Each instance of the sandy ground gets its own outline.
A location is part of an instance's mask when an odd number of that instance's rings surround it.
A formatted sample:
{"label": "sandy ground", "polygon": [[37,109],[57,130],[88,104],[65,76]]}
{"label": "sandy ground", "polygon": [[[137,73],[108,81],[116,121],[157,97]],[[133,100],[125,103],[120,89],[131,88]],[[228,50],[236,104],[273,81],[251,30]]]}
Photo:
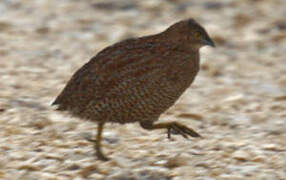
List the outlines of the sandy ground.
{"label": "sandy ground", "polygon": [[[1,0],[0,5],[0,179],[11,180],[17,179],[28,180],[108,179],[113,180],[184,180],[188,179],[209,180],[278,180],[286,179],[286,87],[286,0],[195,0],[191,1],[175,0],[103,0],[99,1],[93,0]],[[173,136],[172,140],[167,140],[165,131],[145,131],[136,124],[121,125],[109,123],[104,130],[103,150],[112,160],[105,162],[98,161],[94,156],[93,145],[84,138],[96,134],[96,124],[71,117],[67,114],[56,111],[49,105],[59,93],[74,72],[101,49],[120,40],[130,37],[147,35],[162,31],[172,23],[192,16],[203,25],[216,42],[217,48],[205,48],[201,49],[202,68],[196,80],[174,107],[161,116],[160,121],[177,120],[197,130],[205,138],[186,140],[179,136]]]}

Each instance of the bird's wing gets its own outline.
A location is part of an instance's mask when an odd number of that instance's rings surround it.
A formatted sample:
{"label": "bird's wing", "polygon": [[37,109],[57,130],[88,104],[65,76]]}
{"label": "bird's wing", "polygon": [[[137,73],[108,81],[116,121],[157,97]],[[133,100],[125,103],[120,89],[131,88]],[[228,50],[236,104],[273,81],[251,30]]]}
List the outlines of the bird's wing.
{"label": "bird's wing", "polygon": [[[158,48],[151,42],[140,43],[138,39],[130,39],[106,48],[100,52],[76,72],[69,81],[64,89],[52,104],[54,105],[58,105],[58,110],[71,110],[76,113],[81,111],[92,101],[100,102],[103,98],[115,96],[120,89],[133,85],[139,75],[143,77],[147,71],[151,71],[155,68],[157,69],[163,66],[158,60],[157,56],[161,55],[169,50],[165,49],[171,47],[167,46],[162,46],[165,48]],[[117,86],[118,90],[114,90]]]}

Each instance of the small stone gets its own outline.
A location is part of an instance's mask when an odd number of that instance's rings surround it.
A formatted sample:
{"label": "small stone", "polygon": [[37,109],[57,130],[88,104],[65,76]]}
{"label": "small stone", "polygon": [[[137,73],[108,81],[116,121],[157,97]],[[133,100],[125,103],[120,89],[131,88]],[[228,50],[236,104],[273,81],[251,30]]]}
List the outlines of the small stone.
{"label": "small stone", "polygon": [[39,167],[35,166],[31,164],[22,164],[24,165],[20,165],[18,168],[19,170],[23,170],[36,171],[40,170]]}
{"label": "small stone", "polygon": [[239,102],[246,96],[243,94],[235,94],[237,95],[233,95],[228,97],[223,100],[225,102]]}
{"label": "small stone", "polygon": [[240,161],[248,161],[250,158],[250,154],[248,152],[240,150],[236,151],[232,154],[232,156],[233,158]]}
{"label": "small stone", "polygon": [[49,119],[42,116],[37,116],[39,117],[35,117],[35,119],[33,119],[29,122],[28,126],[33,127],[38,129],[42,129],[52,124],[52,121]]}
{"label": "small stone", "polygon": [[167,164],[167,161],[165,160],[160,160],[156,162],[155,161],[154,165],[159,165],[159,166]]}
{"label": "small stone", "polygon": [[8,22],[0,21],[0,32],[3,31],[5,31],[10,29],[14,26]]}
{"label": "small stone", "polygon": [[246,102],[245,99],[245,95],[243,94],[235,94],[237,95],[233,95],[228,97],[223,100],[223,102],[228,103],[245,103]]}
{"label": "small stone", "polygon": [[50,160],[48,159],[60,161],[64,161],[64,158],[63,157],[58,155],[59,154],[53,153],[47,153],[49,154],[45,154],[44,157],[45,159]]}
{"label": "small stone", "polygon": [[165,167],[167,167],[171,169],[174,168],[185,165],[186,163],[186,157],[182,157],[181,155],[177,155],[171,158],[166,162]]}
{"label": "small stone", "polygon": [[282,96],[278,96],[273,99],[276,101],[286,101],[286,95],[280,95]]}
{"label": "small stone", "polygon": [[251,17],[245,14],[241,14],[243,13],[235,15],[233,19],[234,25],[236,28],[241,28],[247,25],[251,22]]}
{"label": "small stone", "polygon": [[204,155],[205,154],[202,150],[196,149],[191,149],[190,152],[192,155]]}
{"label": "small stone", "polygon": [[266,158],[265,156],[259,155],[257,156],[255,156],[252,160],[253,162],[257,162],[264,163]]}
{"label": "small stone", "polygon": [[286,30],[286,23],[285,18],[284,20],[280,20],[276,22],[275,21],[276,26],[279,30],[284,31]]}
{"label": "small stone", "polygon": [[190,113],[182,113],[177,116],[179,118],[193,119],[198,120],[202,120],[203,118],[204,117],[200,114]]}
{"label": "small stone", "polygon": [[198,163],[194,166],[199,167],[201,167],[206,168],[206,169],[210,167],[206,162],[201,162],[199,163]]}
{"label": "small stone", "polygon": [[97,167],[94,165],[90,165],[88,166],[83,168],[79,173],[82,177],[86,178],[90,176],[89,175],[93,174],[93,173],[97,172]]}
{"label": "small stone", "polygon": [[50,30],[49,27],[40,27],[36,29],[36,32],[40,34],[45,34],[49,33]]}
{"label": "small stone", "polygon": [[80,166],[76,164],[74,164],[72,165],[68,167],[67,166],[67,170],[71,170],[72,171],[80,169]]}
{"label": "small stone", "polygon": [[267,144],[263,145],[263,147],[264,150],[273,151],[281,151],[281,149],[275,144]]}

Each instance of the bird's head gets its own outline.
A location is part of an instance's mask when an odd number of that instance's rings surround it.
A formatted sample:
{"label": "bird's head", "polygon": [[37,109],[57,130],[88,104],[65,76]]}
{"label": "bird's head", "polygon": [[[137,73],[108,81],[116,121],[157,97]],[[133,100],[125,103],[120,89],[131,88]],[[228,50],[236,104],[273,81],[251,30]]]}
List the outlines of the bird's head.
{"label": "bird's head", "polygon": [[188,19],[176,23],[170,26],[166,31],[166,32],[170,38],[181,43],[186,43],[192,46],[193,47],[199,48],[206,45],[210,46],[215,47],[215,45],[213,41],[209,36],[205,29],[193,19]]}

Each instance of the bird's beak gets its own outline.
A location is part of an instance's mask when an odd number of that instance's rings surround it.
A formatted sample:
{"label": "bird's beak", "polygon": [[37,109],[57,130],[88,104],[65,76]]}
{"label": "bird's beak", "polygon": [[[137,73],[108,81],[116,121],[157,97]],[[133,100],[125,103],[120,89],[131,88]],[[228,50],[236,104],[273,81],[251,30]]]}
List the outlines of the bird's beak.
{"label": "bird's beak", "polygon": [[211,40],[213,39],[210,39],[208,36],[207,38],[203,40],[203,44],[206,45],[213,47],[215,47],[215,43]]}

